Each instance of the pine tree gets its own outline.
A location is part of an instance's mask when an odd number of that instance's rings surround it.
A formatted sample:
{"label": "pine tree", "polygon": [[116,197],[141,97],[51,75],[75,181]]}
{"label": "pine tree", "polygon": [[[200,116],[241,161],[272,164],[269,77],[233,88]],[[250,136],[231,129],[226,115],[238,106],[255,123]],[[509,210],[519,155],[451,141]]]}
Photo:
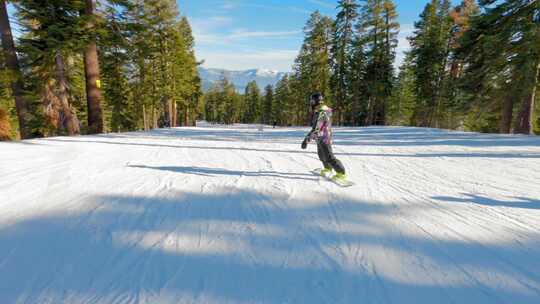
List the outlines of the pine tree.
{"label": "pine tree", "polygon": [[305,34],[305,38],[299,54],[295,61],[294,73],[300,84],[303,89],[302,95],[306,96],[315,91],[321,92],[325,97],[328,102],[332,102],[332,93],[330,89],[331,69],[331,38],[333,31],[333,22],[331,18],[321,15],[319,11],[315,11],[310,17],[304,29]]}
{"label": "pine tree", "polygon": [[[183,125],[187,126],[193,123],[195,118],[202,93],[201,82],[198,72],[197,67],[199,64],[196,60],[194,48],[194,39],[191,27],[187,18],[185,16],[180,19],[178,26],[178,32],[180,40],[177,40],[175,44],[177,59],[176,64],[173,68],[175,76],[179,81],[179,83],[175,88],[175,95],[180,96],[182,100],[183,112]],[[190,113],[192,114],[190,118]]]}
{"label": "pine tree", "polygon": [[70,90],[70,80],[78,74],[77,68],[72,63],[78,62],[78,57],[85,43],[80,39],[86,25],[85,21],[78,13],[84,9],[84,3],[80,1],[52,0],[46,2],[34,0],[19,0],[17,4],[18,16],[27,34],[20,39],[22,52],[31,59],[32,66],[28,66],[32,73],[41,79],[41,87],[39,88],[49,121],[58,130],[65,129],[69,135],[76,135],[80,133],[80,124],[77,115],[77,110],[74,103],[77,92]]}
{"label": "pine tree", "polygon": [[523,1],[514,1],[504,6],[506,13],[502,15],[503,20],[509,13],[511,22],[519,29],[512,34],[521,33],[521,37],[514,41],[515,37],[511,40],[506,42],[506,46],[518,49],[515,52],[516,57],[511,62],[520,72],[520,76],[518,80],[523,90],[520,97],[522,101],[519,110],[515,125],[515,133],[528,134],[533,134],[533,126],[536,96],[536,92],[540,78],[540,4],[537,0],[535,5],[529,1]]}
{"label": "pine tree", "polygon": [[126,16],[132,26],[130,35],[128,39],[131,45],[129,52],[133,68],[130,77],[134,85],[133,94],[138,97],[134,104],[135,110],[138,114],[138,121],[142,121],[145,129],[162,126],[192,125],[199,114],[201,95],[201,81],[198,73],[194,50],[194,40],[191,28],[186,17],[180,17],[175,0],[156,0],[148,1],[136,0],[128,7]]}
{"label": "pine tree", "polygon": [[[0,4],[0,26],[3,57],[6,63],[6,67],[10,70],[11,74],[11,88],[15,101],[19,124],[19,133],[22,140],[30,137],[30,132],[28,129],[28,119],[29,121],[28,105],[23,93],[24,85],[22,79],[22,74],[20,68],[19,61],[17,56],[6,6],[6,1],[2,0]],[[7,130],[5,122],[3,130]],[[4,119],[8,116],[6,115]]]}
{"label": "pine tree", "polygon": [[353,26],[358,16],[358,5],[355,0],[340,0],[338,3],[339,14],[338,12],[334,25],[334,29],[332,47],[332,85],[335,101],[335,121],[338,125],[343,123],[343,111],[347,112],[351,110],[351,93],[349,89],[351,84],[353,70],[352,69],[354,38],[354,31]]}
{"label": "pine tree", "polygon": [[12,73],[7,69],[5,61],[3,57],[3,52],[0,52],[0,141],[7,141],[13,139],[13,133],[11,112],[16,111],[14,104],[14,100],[11,88],[12,82]]}
{"label": "pine tree", "polygon": [[443,78],[442,92],[441,96],[441,108],[439,112],[440,126],[446,128],[453,129],[462,126],[463,122],[464,113],[466,113],[467,102],[465,96],[460,88],[460,78],[462,77],[465,65],[465,62],[457,56],[457,51],[461,46],[461,41],[464,35],[470,30],[471,24],[471,18],[478,13],[478,7],[475,0],[464,0],[461,4],[450,10],[450,17],[452,20],[452,26],[449,44],[448,69]]}
{"label": "pine tree", "polygon": [[308,124],[311,116],[308,98],[312,92],[306,90],[304,82],[300,74],[293,74],[288,76],[288,83],[290,94],[289,96],[290,100],[288,107],[288,116],[289,124],[296,125],[303,125]]}
{"label": "pine tree", "polygon": [[362,44],[365,49],[366,63],[365,77],[367,89],[367,113],[366,124],[384,125],[386,117],[386,107],[392,93],[392,88],[394,81],[394,70],[393,65],[395,58],[395,49],[397,46],[397,37],[399,29],[395,4],[390,0],[365,0],[361,13],[361,20],[358,25],[358,29],[362,36]]}
{"label": "pine tree", "polygon": [[244,123],[255,123],[260,122],[259,118],[261,113],[261,100],[260,91],[257,85],[256,81],[252,81],[247,84],[245,91],[244,99],[245,105],[245,110],[242,121]]}
{"label": "pine tree", "polygon": [[0,108],[0,141],[6,141],[11,139],[11,127],[9,119],[9,116],[6,110]]}
{"label": "pine tree", "polygon": [[356,126],[363,125],[366,123],[367,117],[367,109],[368,91],[366,77],[366,68],[367,60],[364,48],[363,36],[356,34],[353,43],[351,66],[351,77],[348,90],[350,91],[351,97],[351,104],[349,109],[346,114],[345,120]]}
{"label": "pine tree", "polygon": [[277,125],[284,126],[288,125],[292,123],[290,108],[291,104],[291,91],[289,81],[289,76],[285,75],[282,79],[280,79],[276,85],[274,93],[274,100],[272,104],[273,109],[272,114]]}
{"label": "pine tree", "polygon": [[[540,10],[538,3],[522,0],[501,2],[488,0],[479,2],[483,11],[472,19],[471,29],[466,33],[460,41],[461,46],[458,54],[467,64],[463,78],[464,90],[471,96],[483,95],[479,99],[482,110],[489,109],[491,113],[496,110],[501,111],[499,122],[499,130],[504,133],[510,132],[514,120],[514,133],[530,134],[533,130],[534,110],[540,65],[540,47],[536,41],[540,41],[539,20]],[[514,107],[519,107],[517,115],[514,115]]]}
{"label": "pine tree", "polygon": [[101,133],[103,132],[103,122],[101,86],[99,62],[97,51],[96,37],[97,33],[95,23],[95,5],[94,0],[85,0],[85,6],[82,13],[86,18],[86,29],[88,40],[87,45],[84,50],[84,59],[86,86],[86,91],[88,114],[88,134]]}
{"label": "pine tree", "polygon": [[415,77],[412,62],[412,56],[408,53],[407,53],[404,61],[401,66],[397,82],[392,96],[387,115],[389,123],[393,125],[409,125],[411,121],[416,100],[415,89]]}
{"label": "pine tree", "polygon": [[417,103],[413,117],[413,121],[415,125],[424,126],[438,126],[440,119],[440,115],[443,93],[443,85],[447,72],[448,58],[450,53],[451,37],[453,26],[450,16],[450,5],[449,0],[432,0],[425,8],[423,12],[420,16],[421,20],[414,25],[416,29],[412,38],[410,38],[415,75]]}
{"label": "pine tree", "polygon": [[272,85],[266,85],[265,90],[264,99],[262,109],[262,120],[263,124],[273,124],[274,119],[272,114],[273,108],[273,102],[274,98],[273,87]]}
{"label": "pine tree", "polygon": [[105,8],[104,14],[107,21],[100,41],[101,53],[101,60],[103,79],[103,87],[106,106],[111,113],[110,115],[106,114],[105,124],[114,132],[128,131],[137,129],[137,111],[135,104],[132,87],[129,85],[130,75],[129,67],[132,63],[129,50],[132,44],[129,39],[133,32],[137,30],[137,26],[129,21],[126,7],[119,7],[116,5],[112,5]]}
{"label": "pine tree", "polygon": [[225,124],[230,124],[240,122],[242,103],[242,99],[235,89],[234,85],[223,75],[219,81],[215,83],[212,87],[204,96],[205,118],[207,121]]}

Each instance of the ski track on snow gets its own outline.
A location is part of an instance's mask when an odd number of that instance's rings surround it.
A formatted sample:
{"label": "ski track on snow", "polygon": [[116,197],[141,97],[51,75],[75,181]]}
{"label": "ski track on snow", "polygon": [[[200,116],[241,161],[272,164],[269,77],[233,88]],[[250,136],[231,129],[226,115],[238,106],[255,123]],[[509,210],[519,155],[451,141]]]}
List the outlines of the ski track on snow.
{"label": "ski track on snow", "polygon": [[250,125],[182,128],[92,136],[46,138],[0,145],[0,303],[399,303],[540,303],[540,137],[506,136],[399,127],[336,128],[334,150],[357,185],[345,189],[309,173],[320,164],[313,144],[305,151],[298,148],[307,128],[268,128],[260,132]]}

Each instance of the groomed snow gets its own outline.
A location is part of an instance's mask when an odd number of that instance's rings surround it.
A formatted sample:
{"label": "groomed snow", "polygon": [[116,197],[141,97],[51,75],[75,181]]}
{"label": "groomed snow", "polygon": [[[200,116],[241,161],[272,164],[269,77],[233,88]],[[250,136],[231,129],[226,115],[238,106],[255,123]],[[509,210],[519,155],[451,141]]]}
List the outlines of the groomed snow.
{"label": "groomed snow", "polygon": [[336,129],[335,152],[349,170],[349,175],[358,185],[344,189],[308,173],[319,165],[313,144],[305,152],[298,147],[307,129],[299,128],[257,130],[254,126],[163,129],[151,132],[51,138],[13,143],[0,143],[0,303],[400,303],[540,303],[540,137],[485,135],[414,128],[346,128]]}

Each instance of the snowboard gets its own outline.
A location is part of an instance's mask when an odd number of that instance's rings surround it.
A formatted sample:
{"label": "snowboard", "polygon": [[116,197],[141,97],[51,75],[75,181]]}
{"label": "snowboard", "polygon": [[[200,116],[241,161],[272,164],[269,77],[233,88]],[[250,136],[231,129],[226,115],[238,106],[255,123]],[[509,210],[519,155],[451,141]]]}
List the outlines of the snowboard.
{"label": "snowboard", "polygon": [[355,183],[349,180],[333,180],[332,177],[334,175],[321,175],[322,168],[318,168],[311,171],[314,175],[316,175],[336,184],[337,185],[341,187],[350,187],[355,185]]}

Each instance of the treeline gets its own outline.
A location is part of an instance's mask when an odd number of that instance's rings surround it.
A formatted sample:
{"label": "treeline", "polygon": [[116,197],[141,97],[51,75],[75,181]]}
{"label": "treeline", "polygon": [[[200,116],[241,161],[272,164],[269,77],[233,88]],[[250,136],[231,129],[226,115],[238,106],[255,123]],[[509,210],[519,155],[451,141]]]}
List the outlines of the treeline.
{"label": "treeline", "polygon": [[245,98],[235,92],[232,85],[225,80],[217,84],[206,96],[204,109],[200,111],[208,120],[221,122],[274,123],[281,125],[305,125],[309,117],[307,97],[314,91],[321,91],[333,108],[335,124],[353,126],[384,125],[404,125],[469,130],[473,131],[530,134],[535,130],[540,131],[540,107],[536,101],[540,62],[540,1],[522,0],[497,1],[493,0],[464,0],[459,6],[452,6],[451,0],[430,0],[414,25],[414,31],[408,38],[411,46],[401,66],[395,69],[399,27],[394,0],[339,0],[335,19],[322,15],[317,11],[312,14],[304,29],[305,38],[291,73],[283,78],[274,88],[268,87],[261,93],[252,83]]}
{"label": "treeline", "polygon": [[3,57],[0,73],[0,138],[27,138],[68,134],[70,135],[125,131],[192,124],[196,118],[199,101],[202,94],[194,51],[194,40],[188,20],[180,15],[175,0],[119,0],[99,1],[97,8],[94,0],[12,0],[15,13],[12,19],[21,32],[14,40],[5,1],[0,4],[0,23]]}
{"label": "treeline", "polygon": [[480,1],[466,0],[456,7],[451,7],[448,1],[437,1],[433,0],[425,8],[415,26],[415,31],[409,39],[412,47],[401,68],[392,102],[391,122],[423,126],[491,132],[532,134],[534,130],[539,131],[540,108],[536,102],[536,90],[538,85],[540,66],[540,1],[522,0],[510,0],[506,1],[484,0]]}
{"label": "treeline", "polygon": [[277,125],[283,126],[288,125],[302,125],[306,123],[306,109],[300,109],[296,112],[303,115],[295,120],[288,120],[294,113],[292,107],[295,103],[290,86],[289,77],[285,76],[276,83],[275,89],[272,85],[267,85],[262,93],[255,80],[248,83],[243,94],[237,92],[234,85],[225,77],[212,86],[212,88],[205,94],[200,107],[199,113],[201,113],[200,118],[211,122],[215,122],[223,124],[242,123],[248,124],[257,123]]}
{"label": "treeline", "polygon": [[[316,11],[310,17],[304,29],[305,38],[293,68],[293,72],[285,76],[273,87],[266,87],[263,94],[255,94],[247,87],[246,96],[260,95],[257,110],[247,110],[253,106],[253,102],[243,102],[241,95],[236,102],[231,84],[225,82],[218,83],[205,97],[206,120],[224,122],[259,122],[283,125],[306,125],[309,121],[308,98],[313,91],[322,92],[328,102],[334,106],[335,124],[344,125],[357,125],[386,124],[386,108],[392,95],[395,80],[393,67],[399,27],[395,4],[390,0],[368,0],[361,6],[354,1],[341,0],[338,6],[339,12],[335,20]],[[233,120],[222,120],[223,115],[214,116],[221,99],[213,97],[228,91],[231,97],[228,103],[220,102],[232,113],[240,113],[239,115],[228,115]],[[261,113],[257,115],[246,115],[259,120],[248,121],[242,113]],[[229,90],[224,89],[225,85],[231,86]],[[233,109],[236,105],[241,108]]]}

